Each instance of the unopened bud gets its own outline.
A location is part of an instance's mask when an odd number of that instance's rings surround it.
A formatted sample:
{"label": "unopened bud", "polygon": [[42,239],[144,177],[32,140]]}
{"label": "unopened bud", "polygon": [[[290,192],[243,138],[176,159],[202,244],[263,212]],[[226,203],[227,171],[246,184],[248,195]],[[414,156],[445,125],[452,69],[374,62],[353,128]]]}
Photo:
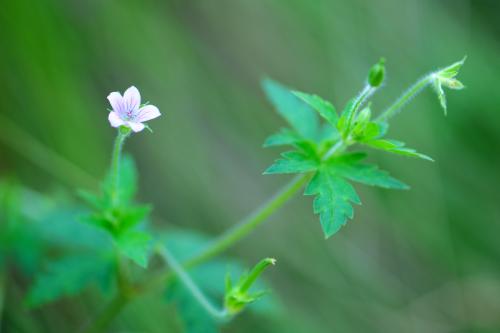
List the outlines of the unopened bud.
{"label": "unopened bud", "polygon": [[381,58],[378,63],[373,66],[370,70],[368,77],[368,82],[370,86],[375,87],[379,87],[382,83],[384,79],[385,75],[385,59]]}

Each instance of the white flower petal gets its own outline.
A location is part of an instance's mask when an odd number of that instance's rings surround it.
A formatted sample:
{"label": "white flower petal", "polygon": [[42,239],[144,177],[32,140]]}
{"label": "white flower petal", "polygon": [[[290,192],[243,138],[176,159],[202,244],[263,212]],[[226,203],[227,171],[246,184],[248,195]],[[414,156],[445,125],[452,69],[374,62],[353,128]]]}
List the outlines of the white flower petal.
{"label": "white flower petal", "polygon": [[119,116],[117,112],[113,111],[114,112],[110,112],[108,116],[108,119],[112,127],[118,127],[122,125],[125,125],[125,123]]}
{"label": "white flower petal", "polygon": [[145,127],[145,125],[141,123],[137,122],[133,122],[129,121],[125,124],[129,127],[135,132],[139,132],[142,131]]}
{"label": "white flower petal", "polygon": [[107,97],[107,98],[111,105],[113,110],[119,114],[121,115],[125,112],[124,107],[125,107],[124,103],[123,98],[120,93],[116,92],[111,92]]}
{"label": "white flower petal", "polygon": [[132,86],[126,90],[123,96],[123,99],[128,111],[136,111],[139,107],[141,102],[141,98],[140,94],[138,90],[135,86]]}
{"label": "white flower petal", "polygon": [[135,121],[140,122],[145,122],[151,120],[160,116],[161,114],[159,110],[156,106],[150,105],[146,105],[138,110],[137,115],[135,119]]}

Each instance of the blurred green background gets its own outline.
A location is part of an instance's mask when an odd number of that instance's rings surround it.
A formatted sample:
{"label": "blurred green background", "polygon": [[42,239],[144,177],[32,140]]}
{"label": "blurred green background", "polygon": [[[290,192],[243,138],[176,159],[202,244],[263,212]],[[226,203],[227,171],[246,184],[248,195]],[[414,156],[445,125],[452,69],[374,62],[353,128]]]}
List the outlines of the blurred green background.
{"label": "blurred green background", "polygon": [[[435,163],[373,153],[371,157],[413,188],[406,192],[388,191],[359,187],[363,205],[357,209],[355,220],[328,241],[324,241],[317,218],[312,214],[310,198],[298,197],[228,253],[250,265],[262,257],[275,256],[280,264],[265,276],[283,310],[268,316],[245,313],[223,328],[223,332],[500,332],[500,89],[500,2],[493,0],[332,0],[220,0],[216,1],[150,0],[5,0],[0,11],[0,175],[16,178],[22,184],[43,193],[78,187],[94,188],[108,166],[114,133],[107,122],[107,93],[137,85],[144,99],[159,107],[164,116],[151,123],[155,134],[144,132],[128,141],[126,149],[134,154],[140,171],[141,201],[154,203],[155,226],[191,228],[214,236],[220,233],[273,194],[289,177],[260,175],[278,154],[278,150],[261,148],[264,138],[285,124],[265,99],[258,82],[266,75],[295,88],[325,96],[339,108],[362,87],[367,70],[382,56],[386,57],[388,74],[385,88],[374,98],[373,110],[381,110],[424,73],[469,56],[459,78],[468,86],[462,93],[448,92],[449,114],[444,117],[434,94],[427,89],[392,122],[390,135],[435,158]],[[102,302],[76,299],[57,302],[41,310],[18,310],[33,322],[29,332],[69,332],[95,313]],[[114,324],[112,332],[180,332],[169,306],[148,296],[130,305]],[[22,305],[22,293],[7,292],[4,308]],[[17,332],[4,323],[5,332]]]}

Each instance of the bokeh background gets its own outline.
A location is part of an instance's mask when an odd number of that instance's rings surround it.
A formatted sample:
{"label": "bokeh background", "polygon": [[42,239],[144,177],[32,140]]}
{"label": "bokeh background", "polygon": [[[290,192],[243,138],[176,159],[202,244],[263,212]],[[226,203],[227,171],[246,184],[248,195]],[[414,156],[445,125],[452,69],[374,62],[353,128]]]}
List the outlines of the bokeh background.
{"label": "bokeh background", "polygon": [[[282,310],[273,315],[244,314],[222,329],[227,332],[500,332],[500,82],[500,3],[495,0],[332,0],[215,0],[119,0],[5,0],[0,11],[0,176],[11,178],[43,195],[61,191],[72,193],[76,187],[93,189],[108,167],[114,132],[107,123],[107,93],[136,85],[145,99],[158,106],[164,115],[152,123],[154,134],[144,132],[128,141],[127,150],[134,154],[140,173],[140,200],[154,203],[155,227],[189,228],[215,236],[265,200],[290,179],[286,176],[261,176],[280,151],[260,148],[266,137],[284,125],[265,98],[258,82],[267,75],[292,87],[328,98],[339,108],[362,87],[368,68],[383,55],[387,60],[388,75],[385,88],[374,98],[373,108],[380,111],[425,72],[469,56],[459,78],[468,88],[462,92],[448,92],[449,112],[445,118],[433,92],[425,90],[393,122],[390,135],[435,158],[435,163],[373,153],[371,158],[413,187],[411,191],[401,192],[358,187],[364,205],[357,208],[355,220],[327,242],[323,238],[317,217],[312,215],[311,198],[298,197],[227,253],[249,265],[266,256],[276,256],[280,264],[265,276]],[[102,297],[61,300],[42,309],[26,310],[23,306],[24,280],[6,293],[2,328],[7,332],[68,332],[102,306]],[[115,321],[112,332],[181,332],[171,308],[152,296],[134,302]],[[17,314],[31,324],[13,326]]]}

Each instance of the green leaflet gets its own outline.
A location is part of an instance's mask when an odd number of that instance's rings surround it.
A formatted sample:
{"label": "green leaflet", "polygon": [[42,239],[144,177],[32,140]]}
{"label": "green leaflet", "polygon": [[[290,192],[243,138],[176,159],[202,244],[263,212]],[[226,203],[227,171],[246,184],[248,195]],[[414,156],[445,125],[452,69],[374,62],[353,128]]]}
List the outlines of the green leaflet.
{"label": "green leaflet", "polygon": [[466,87],[459,81],[455,78],[458,74],[466,59],[466,56],[463,59],[447,67],[437,71],[433,74],[431,78],[433,87],[438,97],[440,103],[446,116],[447,108],[446,97],[443,89],[443,85],[449,89],[460,90]]}
{"label": "green leaflet", "polygon": [[355,190],[346,179],[372,186],[394,189],[407,189],[408,186],[388,175],[388,173],[379,169],[373,165],[359,163],[366,155],[357,153],[359,154],[348,154],[331,160],[321,166],[305,190],[305,195],[316,195],[313,205],[314,214],[320,214],[320,221],[325,237],[328,238],[340,230],[340,228],[346,224],[348,219],[352,219],[354,214],[352,204],[361,204],[360,200]]}
{"label": "green leaflet", "polygon": [[338,120],[338,116],[334,107],[331,103],[318,96],[296,91],[292,93],[298,97],[310,106],[315,110],[331,125],[335,128],[337,125]]}
{"label": "green leaflet", "polygon": [[360,142],[375,149],[383,150],[392,153],[411,157],[415,157],[423,159],[430,161],[434,161],[432,158],[424,154],[419,153],[414,149],[405,147],[405,143],[396,140],[384,139],[376,139],[374,140],[362,141]]}
{"label": "green leaflet", "polygon": [[315,175],[306,189],[305,195],[316,195],[313,205],[314,214],[320,214],[320,221],[325,237],[328,238],[337,232],[342,226],[346,224],[348,218],[353,218],[353,209],[351,203],[360,204],[360,199],[352,186],[340,176],[334,172],[331,168],[322,167]]}
{"label": "green leaflet", "polygon": [[116,239],[116,244],[121,253],[136,263],[141,267],[146,268],[148,263],[148,258],[150,253],[152,241],[151,235],[147,233],[142,231],[131,230],[119,235]]}
{"label": "green leaflet", "polygon": [[319,163],[319,158],[312,153],[307,154],[303,152],[297,151],[291,151],[280,154],[285,159],[279,159],[275,161],[275,163],[265,170],[264,174],[280,174],[301,173],[308,172],[314,170],[318,167]]}
{"label": "green leaflet", "polygon": [[442,87],[442,84],[440,80],[439,79],[435,79],[433,82],[433,86],[434,90],[436,93],[441,106],[443,109],[446,116],[447,113],[447,109],[446,96]]}
{"label": "green leaflet", "polygon": [[274,106],[280,115],[286,119],[293,129],[305,139],[316,140],[319,130],[319,120],[314,110],[291,92],[288,88],[270,79],[266,79],[262,81],[262,86],[268,98]]}
{"label": "green leaflet", "polygon": [[286,128],[282,128],[279,132],[273,135],[272,135],[266,139],[263,145],[263,147],[268,147],[286,145],[293,145],[304,140],[298,133],[292,130]]}
{"label": "green leaflet", "polygon": [[92,284],[108,285],[111,280],[114,265],[111,256],[108,257],[91,255],[85,256],[81,255],[79,256],[73,256],[64,258],[49,265],[47,271],[43,273],[39,273],[27,296],[27,301],[30,306],[39,306],[66,296],[71,296],[77,294],[88,286]]}
{"label": "green leaflet", "polygon": [[389,175],[388,172],[381,170],[375,165],[361,163],[361,160],[367,156],[362,153],[351,153],[339,157],[329,162],[329,167],[337,174],[350,180],[367,185],[374,186],[390,189],[409,189],[409,186],[394,178]]}

